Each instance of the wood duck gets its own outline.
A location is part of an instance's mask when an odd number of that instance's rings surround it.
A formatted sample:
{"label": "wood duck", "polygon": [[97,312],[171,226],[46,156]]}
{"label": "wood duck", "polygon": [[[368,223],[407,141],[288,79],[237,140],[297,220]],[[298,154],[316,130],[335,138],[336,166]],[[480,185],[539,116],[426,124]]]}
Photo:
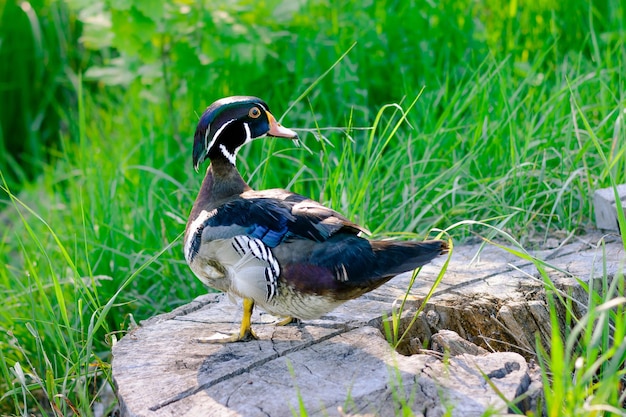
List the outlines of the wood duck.
{"label": "wood duck", "polygon": [[256,304],[272,315],[287,318],[282,323],[287,324],[293,319],[315,319],[344,303],[378,287],[396,275],[424,265],[448,249],[447,243],[440,240],[412,242],[369,240],[361,236],[366,230],[337,212],[303,196],[281,189],[255,191],[243,180],[235,165],[237,151],[245,144],[255,139],[269,136],[287,138],[297,141],[298,137],[295,132],[280,125],[270,112],[267,104],[259,98],[247,96],[235,96],[218,100],[209,106],[202,115],[195,131],[193,151],[193,163],[196,170],[206,158],[211,160],[188,221],[184,238],[184,255],[191,269],[205,285],[243,298],[243,316],[239,332],[227,338],[204,340],[224,342],[256,339],[251,327],[251,314]]}

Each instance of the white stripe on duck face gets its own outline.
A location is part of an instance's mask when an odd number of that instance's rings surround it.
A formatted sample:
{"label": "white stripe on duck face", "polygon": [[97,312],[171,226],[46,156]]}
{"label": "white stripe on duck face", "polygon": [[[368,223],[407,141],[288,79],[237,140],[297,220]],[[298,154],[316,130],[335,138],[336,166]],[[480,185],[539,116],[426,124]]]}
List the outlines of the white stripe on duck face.
{"label": "white stripe on duck face", "polygon": [[[262,138],[268,135],[266,133],[256,137],[252,137],[252,134],[250,129],[249,124],[244,122],[243,124],[246,134],[246,138],[244,142],[241,146],[242,146],[251,142],[252,140]],[[238,147],[237,150],[239,149]]]}
{"label": "white stripe on duck face", "polygon": [[231,119],[223,124],[215,133],[212,139],[209,144],[208,141],[208,136],[210,132],[210,124],[205,133],[205,147],[207,154],[211,148],[212,148],[219,137],[220,135],[227,126],[236,120],[237,119]]}
{"label": "white stripe on duck face", "polygon": [[236,157],[235,153],[232,153],[228,151],[228,150],[224,144],[220,144],[219,147],[221,151],[221,152],[229,161],[232,165],[236,165]]}
{"label": "white stripe on duck face", "polygon": [[252,136],[250,128],[248,123],[243,123],[245,132],[246,132],[246,138],[244,142],[244,144],[246,144],[252,141]]}
{"label": "white stripe on duck face", "polygon": [[[209,147],[208,137],[211,129],[211,124],[209,124],[206,129],[205,131],[204,140],[205,150],[208,151]],[[212,140],[211,144],[211,146],[213,142]]]}
{"label": "white stripe on duck face", "polygon": [[[236,165],[236,154],[239,148],[244,145],[252,141],[252,136],[250,128],[248,123],[243,123],[244,129],[246,134],[246,138],[242,145],[238,147],[231,153],[224,144],[219,144],[219,148],[221,152],[229,161],[232,165]],[[215,135],[217,136],[225,126],[222,126]],[[229,124],[232,120],[226,123]],[[212,142],[212,144],[215,140],[215,137]]]}

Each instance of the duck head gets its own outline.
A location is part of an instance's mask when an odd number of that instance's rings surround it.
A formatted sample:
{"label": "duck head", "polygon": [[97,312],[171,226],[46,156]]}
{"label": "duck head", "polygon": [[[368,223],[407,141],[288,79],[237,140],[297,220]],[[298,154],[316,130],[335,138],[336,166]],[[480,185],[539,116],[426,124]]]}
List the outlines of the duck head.
{"label": "duck head", "polygon": [[280,125],[271,113],[267,104],[259,98],[250,96],[233,96],[218,100],[209,106],[202,115],[196,129],[194,137],[193,158],[194,167],[197,171],[200,164],[207,158],[214,160],[220,158],[228,160],[234,166],[236,154],[240,147],[255,139],[268,136],[288,138],[298,140],[297,133]]}

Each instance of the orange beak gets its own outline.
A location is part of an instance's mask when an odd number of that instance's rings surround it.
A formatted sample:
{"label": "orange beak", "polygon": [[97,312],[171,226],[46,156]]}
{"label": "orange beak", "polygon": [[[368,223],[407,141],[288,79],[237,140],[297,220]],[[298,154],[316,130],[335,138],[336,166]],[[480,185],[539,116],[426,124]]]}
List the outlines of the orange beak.
{"label": "orange beak", "polygon": [[298,137],[297,133],[292,130],[282,126],[275,118],[271,113],[267,112],[267,114],[270,126],[270,130],[267,134],[268,136],[277,137],[288,138],[297,141]]}

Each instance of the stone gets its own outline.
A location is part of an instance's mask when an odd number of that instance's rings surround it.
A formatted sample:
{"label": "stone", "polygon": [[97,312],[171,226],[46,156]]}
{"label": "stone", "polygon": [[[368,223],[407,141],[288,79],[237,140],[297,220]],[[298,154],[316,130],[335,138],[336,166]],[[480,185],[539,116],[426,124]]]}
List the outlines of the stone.
{"label": "stone", "polygon": [[[603,188],[595,191],[593,199],[596,221],[596,226],[601,229],[619,232],[616,200],[613,188]],[[620,204],[624,212],[626,213],[626,184],[622,184],[616,186]]]}

